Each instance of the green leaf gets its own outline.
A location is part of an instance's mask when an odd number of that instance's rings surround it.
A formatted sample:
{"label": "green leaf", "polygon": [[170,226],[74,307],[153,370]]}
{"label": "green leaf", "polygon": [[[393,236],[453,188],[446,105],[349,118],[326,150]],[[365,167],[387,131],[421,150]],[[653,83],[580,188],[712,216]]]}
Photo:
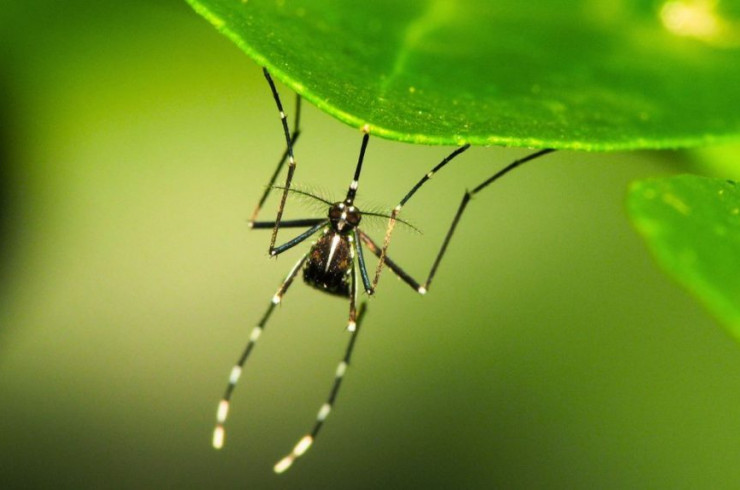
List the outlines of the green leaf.
{"label": "green leaf", "polygon": [[666,271],[698,297],[722,323],[728,326],[732,334],[740,340],[740,186],[732,181],[713,178],[684,175],[670,178],[640,181],[632,184],[628,199],[628,210],[634,225],[642,235],[658,262]]}
{"label": "green leaf", "polygon": [[688,167],[690,172],[702,175],[719,177],[723,177],[740,180],[740,145],[736,144],[731,144],[727,145],[716,145],[694,149],[688,152]]}
{"label": "green leaf", "polygon": [[587,0],[564,2],[560,0],[401,0],[340,1],[334,0],[187,0],[191,5],[259,64],[268,67],[274,76],[323,110],[355,128],[369,123],[373,134],[398,140],[430,144],[488,144],[601,150],[614,149],[684,147],[737,138],[740,133],[740,6],[737,1],[679,0],[663,4],[644,0]]}

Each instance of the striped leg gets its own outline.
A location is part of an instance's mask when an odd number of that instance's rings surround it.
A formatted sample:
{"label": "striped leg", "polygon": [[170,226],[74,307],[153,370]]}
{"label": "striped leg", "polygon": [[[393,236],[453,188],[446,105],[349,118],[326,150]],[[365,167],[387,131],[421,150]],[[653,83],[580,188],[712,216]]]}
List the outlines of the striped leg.
{"label": "striped leg", "polygon": [[[274,471],[279,474],[284,472],[291,467],[295,460],[304,454],[311,446],[315,440],[327,417],[331,411],[340,388],[347,368],[349,365],[355,343],[366,308],[366,303],[362,303],[357,311],[354,305],[356,293],[352,293],[348,330],[350,333],[350,339],[343,358],[338,365],[335,372],[335,377],[327,400],[319,409],[315,423],[310,433],[301,438],[289,454],[276,463],[274,467]],[[353,284],[356,284],[354,267],[352,271],[353,279]],[[353,290],[356,290],[356,286],[353,286]]]}
{"label": "striped leg", "polygon": [[[314,226],[319,223],[326,221],[325,218],[307,218],[305,219],[282,220],[280,224],[280,228],[292,228]],[[273,229],[275,222],[273,221],[260,221],[258,222],[250,222],[250,227],[254,229]]]}
{"label": "striped leg", "polygon": [[219,449],[223,447],[225,434],[224,425],[228,414],[231,396],[240,377],[244,366],[251,352],[265,327],[270,316],[276,305],[280,303],[283,296],[286,292],[308,257],[307,253],[298,260],[298,261],[282,283],[273,297],[268,308],[258,323],[251,332],[249,339],[241,356],[231,371],[228,384],[224,394],[218,406],[217,415],[217,421],[213,435],[212,444],[214,448]]}
{"label": "striped leg", "polygon": [[365,233],[356,228],[353,232],[354,252],[358,260],[358,265],[364,288],[367,294],[370,295],[374,294],[368,273],[361,244],[362,237]]}
{"label": "striped leg", "polygon": [[280,224],[296,166],[293,150],[293,142],[287,122],[285,113],[276,87],[267,69],[263,68],[263,73],[269,85],[279,112],[282,126],[286,142],[288,162],[288,170],[285,183],[276,216],[270,242],[269,253],[272,256],[276,255],[275,250],[275,245]]}
{"label": "striped leg", "polygon": [[512,170],[527,162],[554,151],[553,149],[543,149],[513,162],[471,190],[466,191],[434,261],[426,280],[423,284],[419,284],[394,264],[388,259],[386,254],[390,241],[391,234],[403,205],[413,196],[415,192],[439,170],[456,156],[466,150],[470,145],[466,145],[457,149],[421,179],[392,211],[385,237],[383,248],[377,254],[377,246],[365,235],[362,239],[375,254],[380,257],[372,287],[376,287],[383,266],[386,262],[389,267],[407,283],[413,287],[421,294],[425,294],[428,290],[439,265],[445,253],[462,215],[468,203],[473,196]]}
{"label": "striped leg", "polygon": [[273,248],[271,255],[276,256],[293,247],[301,243],[315,234],[321,229],[328,224],[328,220],[322,220],[315,225],[287,242],[283,244]]}
{"label": "striped leg", "polygon": [[[274,186],[276,180],[289,156],[289,152],[295,145],[300,135],[300,127],[301,99],[300,95],[296,95],[295,110],[295,116],[293,125],[293,129],[290,141],[290,146],[286,147],[280,160],[267,185],[264,190],[262,195],[255,208],[249,221],[250,227],[257,228],[256,223],[257,217]],[[273,224],[268,227],[271,228],[275,225]]]}
{"label": "striped leg", "polygon": [[413,186],[411,190],[406,195],[392,211],[381,252],[372,285],[373,290],[376,288],[382,269],[384,265],[388,247],[390,243],[391,235],[397,221],[397,217],[405,203],[413,196],[422,185],[432,178],[434,174],[445,166],[457,156],[467,150],[471,146],[468,144],[460,147],[455,150],[438,164]]}
{"label": "striped leg", "polygon": [[[420,284],[392,260],[386,254],[384,261],[388,268],[404,282],[413,288],[415,291],[420,292]],[[361,231],[360,230],[359,236],[362,241],[374,255],[380,258],[382,253],[381,249],[368,235]]]}

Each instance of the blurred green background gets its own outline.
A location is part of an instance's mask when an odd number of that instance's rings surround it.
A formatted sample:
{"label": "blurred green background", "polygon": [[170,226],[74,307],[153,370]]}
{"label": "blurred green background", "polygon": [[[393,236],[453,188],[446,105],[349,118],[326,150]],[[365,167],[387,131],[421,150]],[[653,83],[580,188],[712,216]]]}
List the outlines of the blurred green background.
{"label": "blurred green background", "polygon": [[[258,67],[181,2],[173,0],[114,2],[32,0],[4,6],[0,19],[0,218],[0,488],[737,488],[740,483],[740,349],[697,303],[657,270],[623,213],[626,183],[640,177],[668,175],[686,168],[683,154],[663,152],[596,154],[561,152],[517,171],[472,202],[428,296],[419,297],[387,273],[369,309],[338,404],[313,449],[285,475],[273,476],[272,465],[308,430],[328,390],[346,340],[346,302],[314,292],[297,282],[271,320],[235,396],[223,451],[209,447],[215,412],[230,368],[279,283],[301,250],[272,261],[266,256],[269,232],[249,231],[245,223],[283,147],[274,106]],[[417,277],[424,277],[463,191],[526,151],[474,148],[430,184],[403,212],[424,234],[397,233],[391,255]],[[350,179],[361,135],[308,107],[298,148],[297,182],[343,193]],[[409,187],[450,149],[407,145],[374,139],[370,144],[358,200],[391,208]],[[294,96],[283,90],[289,113]],[[382,236],[382,225],[368,231]]]}

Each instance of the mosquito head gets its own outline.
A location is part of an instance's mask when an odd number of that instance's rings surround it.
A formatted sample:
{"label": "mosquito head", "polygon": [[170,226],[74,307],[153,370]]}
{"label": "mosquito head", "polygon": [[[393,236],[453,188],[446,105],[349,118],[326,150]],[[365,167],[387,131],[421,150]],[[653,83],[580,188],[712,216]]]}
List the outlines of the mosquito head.
{"label": "mosquito head", "polygon": [[349,234],[354,228],[358,226],[361,220],[361,212],[354,205],[343,202],[336,202],[329,209],[328,216],[333,229],[343,234]]}

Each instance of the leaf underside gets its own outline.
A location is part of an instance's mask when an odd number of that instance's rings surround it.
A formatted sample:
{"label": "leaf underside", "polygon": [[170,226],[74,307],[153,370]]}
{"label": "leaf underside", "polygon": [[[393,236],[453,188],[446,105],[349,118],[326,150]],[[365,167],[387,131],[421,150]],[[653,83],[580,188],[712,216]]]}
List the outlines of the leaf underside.
{"label": "leaf underside", "polygon": [[740,185],[723,179],[684,175],[671,178],[644,180],[632,184],[628,198],[628,208],[633,224],[641,234],[661,267],[699,298],[727,328],[740,341]]}
{"label": "leaf underside", "polygon": [[[360,2],[326,0],[187,0],[195,9],[274,76],[321,109],[353,127],[369,125],[373,134],[396,140],[428,144],[504,145],[599,150],[684,147],[737,138],[740,133],[740,30],[738,3],[688,0],[663,4],[642,0],[522,1],[516,0],[376,0]],[[699,25],[680,23],[685,13]]]}

